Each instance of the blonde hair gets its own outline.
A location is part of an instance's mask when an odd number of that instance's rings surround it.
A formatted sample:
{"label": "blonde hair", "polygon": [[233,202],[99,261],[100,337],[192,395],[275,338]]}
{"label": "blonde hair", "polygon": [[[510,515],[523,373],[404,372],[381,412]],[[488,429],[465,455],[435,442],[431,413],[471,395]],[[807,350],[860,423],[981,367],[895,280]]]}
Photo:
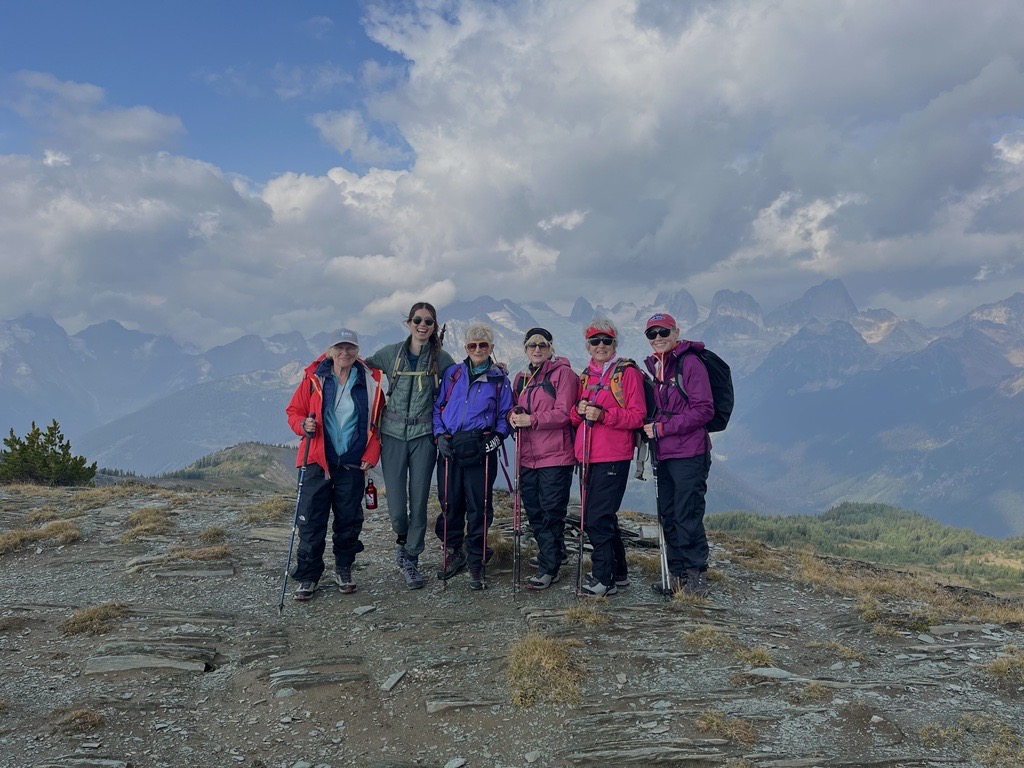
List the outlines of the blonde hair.
{"label": "blonde hair", "polygon": [[526,349],[530,343],[542,342],[548,344],[553,356],[555,350],[555,346],[553,340],[549,340],[543,335],[538,333],[532,335],[524,341],[524,349]]}

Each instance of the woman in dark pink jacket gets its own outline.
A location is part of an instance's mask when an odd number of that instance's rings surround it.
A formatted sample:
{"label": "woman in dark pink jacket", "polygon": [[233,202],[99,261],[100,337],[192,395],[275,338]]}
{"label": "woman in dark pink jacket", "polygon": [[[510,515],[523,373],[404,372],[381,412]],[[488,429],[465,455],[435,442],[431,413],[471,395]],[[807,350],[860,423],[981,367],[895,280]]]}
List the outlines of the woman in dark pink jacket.
{"label": "woman in dark pink jacket", "polygon": [[565,558],[564,529],[573,469],[576,463],[570,414],[577,400],[578,379],[567,359],[554,356],[553,335],[545,328],[535,327],[526,332],[524,347],[529,363],[527,368],[516,375],[513,386],[514,409],[508,420],[515,427],[521,467],[519,481],[523,505],[539,548],[536,560],[537,572],[525,583],[528,589],[543,590],[559,580],[559,569]]}
{"label": "woman in dark pink jacket", "polygon": [[[673,317],[666,313],[657,313],[647,321],[645,334],[654,353],[644,361],[654,380],[657,410],[653,423],[644,426],[645,434],[655,441],[659,508],[658,512],[664,533],[670,583],[668,591],[704,597],[708,591],[707,577],[708,545],[704,526],[705,498],[711,459],[711,442],[705,426],[714,416],[714,404],[707,368],[695,353],[704,349],[704,343],[680,339],[680,332]],[[660,582],[651,585],[656,592],[664,593],[665,589]]]}

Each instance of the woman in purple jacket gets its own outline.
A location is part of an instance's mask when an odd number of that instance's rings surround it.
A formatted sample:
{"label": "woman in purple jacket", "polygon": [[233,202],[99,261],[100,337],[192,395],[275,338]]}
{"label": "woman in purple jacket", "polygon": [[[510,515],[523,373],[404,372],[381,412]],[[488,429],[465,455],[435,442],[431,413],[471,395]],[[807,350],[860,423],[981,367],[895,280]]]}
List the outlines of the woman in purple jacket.
{"label": "woman in purple jacket", "polygon": [[520,454],[520,475],[518,479],[523,505],[538,545],[537,572],[525,583],[528,589],[543,590],[559,580],[559,569],[565,558],[564,527],[575,460],[570,414],[577,400],[578,378],[567,359],[554,356],[553,335],[545,328],[535,327],[526,332],[524,347],[529,363],[527,368],[516,375],[513,384],[514,410],[508,419],[514,428]]}
{"label": "woman in purple jacket", "polygon": [[487,324],[473,323],[466,330],[466,359],[445,371],[433,409],[433,432],[441,458],[438,467],[438,495],[443,512],[437,519],[435,531],[445,550],[443,564],[437,578],[447,581],[468,565],[470,572],[470,587],[475,590],[484,590],[484,567],[492,554],[485,542],[487,526],[493,517],[492,494],[499,457],[497,451],[511,430],[507,417],[512,407],[511,386],[505,371],[492,362],[493,331]]}
{"label": "woman in purple jacket", "polygon": [[[680,339],[680,332],[673,317],[666,313],[656,313],[648,319],[645,334],[654,353],[644,361],[654,379],[657,410],[653,423],[645,425],[644,431],[655,443],[659,508],[658,513],[663,527],[670,580],[668,591],[703,597],[708,593],[707,575],[708,545],[704,526],[705,498],[711,459],[711,442],[705,426],[714,416],[714,404],[707,369],[695,353],[704,349],[704,343]],[[666,593],[660,582],[651,585],[657,593]]]}

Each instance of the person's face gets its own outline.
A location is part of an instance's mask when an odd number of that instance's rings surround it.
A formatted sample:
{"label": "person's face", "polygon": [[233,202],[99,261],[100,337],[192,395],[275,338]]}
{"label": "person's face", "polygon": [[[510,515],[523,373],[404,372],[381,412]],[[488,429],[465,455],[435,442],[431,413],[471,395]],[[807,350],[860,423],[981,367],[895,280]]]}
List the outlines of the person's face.
{"label": "person's face", "polygon": [[351,367],[355,361],[358,355],[358,347],[354,345],[346,343],[342,343],[331,347],[332,356],[336,366],[343,369]]}
{"label": "person's face", "polygon": [[593,360],[601,364],[607,363],[615,355],[615,340],[610,336],[604,333],[599,333],[587,339],[588,350]]}
{"label": "person's face", "polygon": [[539,365],[544,361],[551,358],[553,354],[553,349],[550,343],[541,338],[534,338],[526,345],[525,350],[530,363],[534,365]]}
{"label": "person's face", "polygon": [[467,354],[474,366],[480,365],[489,358],[491,350],[490,342],[483,339],[474,339],[468,341],[465,346]]}
{"label": "person's face", "polygon": [[654,326],[645,332],[645,334],[654,353],[660,355],[665,353],[674,348],[678,341],[679,337],[679,329],[675,328],[669,329],[658,326]]}
{"label": "person's face", "polygon": [[426,342],[434,331],[436,320],[429,310],[422,308],[414,311],[411,317],[407,322],[411,335],[421,342]]}

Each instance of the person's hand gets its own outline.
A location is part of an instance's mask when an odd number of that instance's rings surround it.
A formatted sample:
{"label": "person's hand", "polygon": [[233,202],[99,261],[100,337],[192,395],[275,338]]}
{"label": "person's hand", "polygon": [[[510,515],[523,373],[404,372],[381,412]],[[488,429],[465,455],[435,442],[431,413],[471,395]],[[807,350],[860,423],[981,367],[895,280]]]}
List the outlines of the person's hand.
{"label": "person's hand", "polygon": [[602,407],[588,404],[582,414],[585,420],[592,423],[598,423],[602,421],[604,417],[604,410]]}
{"label": "person's hand", "polygon": [[586,410],[589,405],[589,400],[580,400],[577,404],[577,411],[578,415],[585,417],[586,415]]}
{"label": "person's hand", "polygon": [[647,423],[643,426],[643,430],[647,439],[654,439],[657,437],[656,424],[652,422]]}
{"label": "person's hand", "polygon": [[514,409],[512,413],[509,417],[509,423],[516,428],[522,428],[529,427],[532,423],[530,414],[520,409]]}
{"label": "person's hand", "polygon": [[308,416],[302,423],[302,428],[305,434],[312,437],[316,431],[316,419],[312,416]]}
{"label": "person's hand", "polygon": [[437,435],[437,448],[440,454],[446,458],[453,458],[453,452],[450,441],[450,435],[444,434]]}
{"label": "person's hand", "polygon": [[364,472],[364,474],[368,472],[374,465],[367,461],[362,461],[360,465],[360,469]]}
{"label": "person's hand", "polygon": [[492,453],[498,449],[502,442],[502,436],[498,433],[494,433],[484,441],[484,449],[485,453]]}

